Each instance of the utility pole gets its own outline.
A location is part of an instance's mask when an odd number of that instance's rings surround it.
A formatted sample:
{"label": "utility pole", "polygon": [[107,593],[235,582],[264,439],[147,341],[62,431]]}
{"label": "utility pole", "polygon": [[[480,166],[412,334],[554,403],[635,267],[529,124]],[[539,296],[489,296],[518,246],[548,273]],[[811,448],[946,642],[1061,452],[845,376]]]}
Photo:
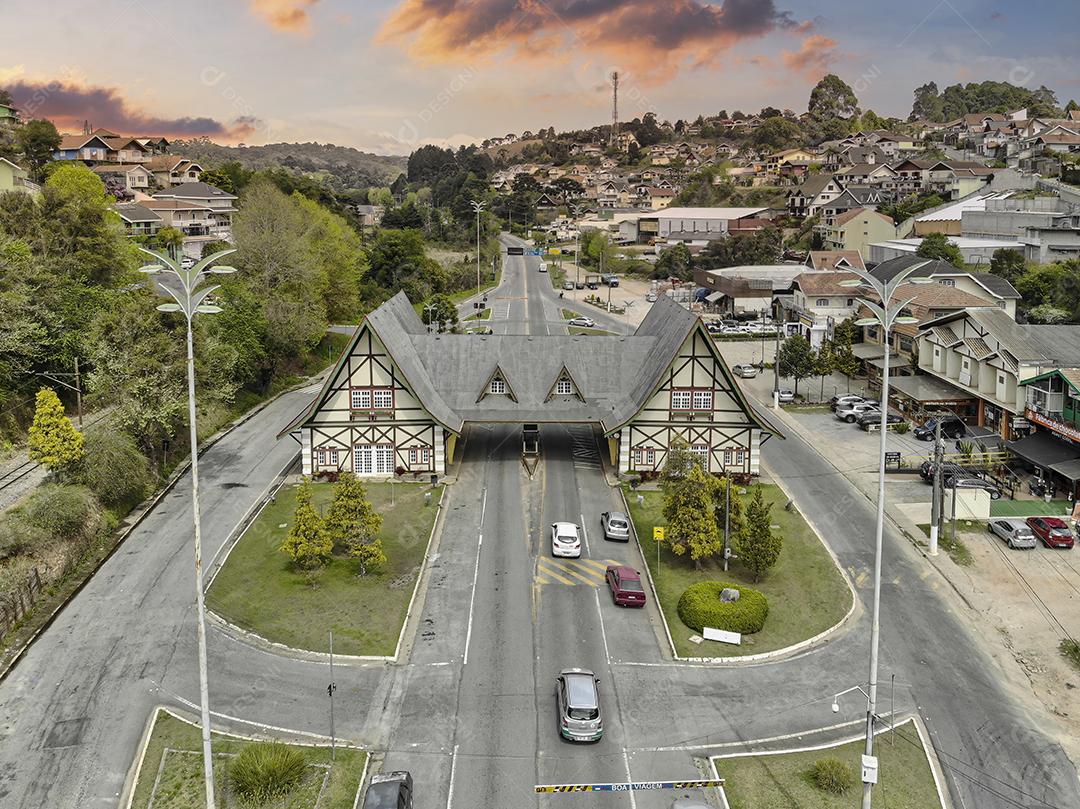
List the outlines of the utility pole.
{"label": "utility pole", "polygon": [[480,255],[481,247],[480,240],[481,236],[480,231],[480,212],[485,208],[485,203],[481,201],[471,201],[471,205],[476,215],[477,252],[476,261],[477,283],[477,296],[479,297],[481,293],[481,284]]}
{"label": "utility pole", "polygon": [[774,377],[773,400],[773,405],[774,409],[779,409],[779,363],[780,337],[780,328],[776,329],[775,336]]}
{"label": "utility pole", "polygon": [[77,416],[80,430],[83,426],[82,394],[80,368],[78,356],[74,360],[75,388],[77,403]]}
{"label": "utility pole", "polygon": [[336,684],[334,680],[333,669],[333,633],[331,629],[329,633],[329,658],[330,682],[327,689],[330,702],[330,732],[332,760],[336,760],[336,751],[334,721],[334,694],[336,690]]}
{"label": "utility pole", "polygon": [[730,552],[730,499],[731,479],[725,467],[724,473],[725,485],[725,509],[724,532],[723,567],[725,573],[728,569]]}
{"label": "utility pole", "polygon": [[619,130],[619,122],[617,101],[618,97],[619,75],[617,71],[611,74],[611,78],[613,93],[612,116],[612,121],[611,142],[617,145]]}
{"label": "utility pole", "polygon": [[932,513],[930,531],[929,553],[932,557],[938,554],[938,548],[939,534],[942,518],[944,472],[943,467],[943,447],[941,418],[936,420],[935,431],[934,470],[932,498]]}

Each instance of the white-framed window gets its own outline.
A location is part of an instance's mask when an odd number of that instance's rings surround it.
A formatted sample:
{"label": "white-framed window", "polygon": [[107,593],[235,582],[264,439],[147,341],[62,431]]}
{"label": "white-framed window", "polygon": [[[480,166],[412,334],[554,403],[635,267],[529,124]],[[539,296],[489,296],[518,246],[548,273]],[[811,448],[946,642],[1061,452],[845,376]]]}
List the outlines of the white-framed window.
{"label": "white-framed window", "polygon": [[724,464],[725,468],[743,468],[745,460],[745,449],[738,447],[729,447],[724,449]]}
{"label": "white-framed window", "polygon": [[656,450],[652,447],[639,447],[633,448],[634,468],[645,469],[651,469],[655,467],[656,461]]}
{"label": "white-framed window", "polygon": [[691,452],[701,461],[702,466],[705,471],[709,471],[709,449],[708,445],[700,444],[695,444],[690,447]]}
{"label": "white-framed window", "polygon": [[328,450],[328,458],[330,466],[337,468],[339,464],[339,450],[336,448],[332,448]]}
{"label": "white-framed window", "polygon": [[372,390],[364,388],[351,389],[350,394],[350,404],[352,410],[371,409],[372,399]]}
{"label": "white-framed window", "polygon": [[431,456],[429,447],[410,447],[408,453],[408,457],[410,466],[420,465],[425,466],[429,465]]}
{"label": "white-framed window", "polygon": [[829,298],[818,298],[815,305],[819,307],[829,307]]}
{"label": "white-framed window", "polygon": [[563,378],[558,380],[556,387],[556,395],[572,395],[573,391],[573,387],[571,381],[568,379]]}
{"label": "white-framed window", "polygon": [[327,453],[325,449],[319,449],[317,452],[317,465],[321,468],[326,466],[327,462]]}
{"label": "white-framed window", "polygon": [[357,475],[369,475],[373,473],[374,469],[374,448],[370,445],[358,445],[353,447],[353,472]]}
{"label": "white-framed window", "polygon": [[372,390],[372,401],[374,409],[380,409],[385,410],[392,409],[394,400],[393,390],[389,388],[377,388]]}
{"label": "white-framed window", "polygon": [[394,470],[394,449],[392,445],[377,445],[374,447],[375,461],[375,473],[382,475],[392,474]]}
{"label": "white-framed window", "polygon": [[692,394],[692,402],[693,410],[698,411],[711,411],[713,406],[713,390],[694,390]]}
{"label": "white-framed window", "polygon": [[670,404],[672,410],[689,410],[692,402],[691,390],[677,389],[671,391]]}
{"label": "white-framed window", "polygon": [[506,393],[506,384],[504,380],[500,378],[493,378],[489,385],[489,394],[496,395],[502,395]]}

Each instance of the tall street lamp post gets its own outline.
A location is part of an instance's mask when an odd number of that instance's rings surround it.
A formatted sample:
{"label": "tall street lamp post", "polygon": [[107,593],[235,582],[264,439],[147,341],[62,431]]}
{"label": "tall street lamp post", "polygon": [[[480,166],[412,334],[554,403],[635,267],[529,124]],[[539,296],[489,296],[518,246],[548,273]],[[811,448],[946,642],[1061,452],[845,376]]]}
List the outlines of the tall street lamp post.
{"label": "tall street lamp post", "polygon": [[879,480],[875,535],[875,549],[872,618],[867,706],[862,809],[871,809],[871,789],[876,780],[876,759],[873,755],[875,714],[876,710],[880,621],[881,565],[885,496],[885,462],[889,388],[890,329],[895,325],[918,322],[916,318],[900,315],[914,298],[893,301],[894,294],[903,283],[932,283],[930,278],[908,278],[917,270],[929,262],[922,262],[906,269],[887,281],[882,281],[864,270],[851,270],[858,278],[840,282],[842,286],[867,288],[877,294],[879,302],[862,298],[861,303],[871,311],[873,316],[857,320],[855,325],[866,326],[877,324],[882,327],[884,349],[879,452]]}
{"label": "tall street lamp post", "polygon": [[204,283],[208,274],[231,274],[237,270],[227,266],[210,266],[214,261],[236,252],[232,249],[218,252],[185,269],[174,259],[141,247],[141,251],[153,257],[156,261],[141,268],[142,273],[158,276],[156,290],[175,301],[157,306],[158,311],[183,313],[186,321],[187,370],[194,539],[194,563],[196,590],[199,680],[205,787],[207,809],[214,809],[215,803],[208,688],[204,596],[202,570],[201,533],[201,518],[198,483],[198,453],[196,419],[195,378],[192,321],[195,314],[214,314],[222,311],[220,307],[207,301],[208,296],[220,287],[216,284],[208,285]]}
{"label": "tall street lamp post", "polygon": [[480,296],[481,292],[480,248],[480,213],[485,209],[485,203],[481,201],[471,201],[470,203],[476,215],[477,251],[476,263],[477,273],[477,295]]}

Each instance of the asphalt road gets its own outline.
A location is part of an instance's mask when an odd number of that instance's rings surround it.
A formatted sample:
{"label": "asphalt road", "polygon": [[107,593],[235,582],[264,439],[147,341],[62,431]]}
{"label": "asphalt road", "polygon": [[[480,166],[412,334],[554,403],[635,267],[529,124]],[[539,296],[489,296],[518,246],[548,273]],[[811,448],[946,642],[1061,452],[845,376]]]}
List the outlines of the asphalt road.
{"label": "asphalt road", "polygon": [[[865,608],[832,642],[790,660],[734,667],[676,665],[660,651],[655,606],[635,611],[613,607],[597,572],[609,559],[642,568],[635,546],[603,542],[598,533],[599,512],[616,505],[585,427],[544,427],[543,460],[532,480],[521,469],[515,426],[488,426],[468,432],[458,482],[447,490],[440,541],[425,571],[427,586],[415,633],[401,664],[336,666],[338,734],[375,750],[382,769],[410,768],[417,781],[417,807],[624,806],[658,809],[670,805],[671,793],[535,797],[533,783],[691,778],[700,774],[693,758],[777,735],[804,734],[838,722],[857,722],[865,710],[856,693],[843,699],[838,716],[828,710],[834,693],[866,679],[868,624]],[[140,526],[0,685],[0,807],[115,807],[153,705],[191,706],[197,699],[191,579],[189,490],[185,479]],[[1080,806],[1076,771],[1002,682],[1003,677],[956,616],[945,585],[891,528],[885,538],[880,711],[920,711],[948,768],[949,789],[959,809]],[[209,640],[212,711],[220,729],[293,735],[327,733],[326,665],[269,654],[211,629]],[[202,470],[208,559],[296,451],[294,442],[269,438],[314,395],[311,390],[283,396],[204,454]],[[869,603],[873,508],[817,451],[794,437],[765,443],[763,458],[853,576],[862,606]],[[599,678],[607,734],[594,746],[561,742],[555,724],[554,675],[567,665],[591,668]],[[537,334],[559,320],[557,298],[522,259],[510,258],[501,287],[516,314],[505,326]],[[577,565],[550,562],[547,525],[558,519],[581,521],[589,534],[585,559]]]}

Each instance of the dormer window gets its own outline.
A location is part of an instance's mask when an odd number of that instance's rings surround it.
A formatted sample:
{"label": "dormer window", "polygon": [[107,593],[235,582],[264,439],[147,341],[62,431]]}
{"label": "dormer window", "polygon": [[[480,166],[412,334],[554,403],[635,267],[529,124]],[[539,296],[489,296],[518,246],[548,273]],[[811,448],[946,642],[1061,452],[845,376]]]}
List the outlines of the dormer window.
{"label": "dormer window", "polygon": [[557,381],[555,395],[573,395],[573,386],[571,380],[564,378],[562,378]]}
{"label": "dormer window", "polygon": [[489,384],[489,394],[496,395],[504,395],[506,392],[506,384],[504,380],[500,378],[493,378]]}

